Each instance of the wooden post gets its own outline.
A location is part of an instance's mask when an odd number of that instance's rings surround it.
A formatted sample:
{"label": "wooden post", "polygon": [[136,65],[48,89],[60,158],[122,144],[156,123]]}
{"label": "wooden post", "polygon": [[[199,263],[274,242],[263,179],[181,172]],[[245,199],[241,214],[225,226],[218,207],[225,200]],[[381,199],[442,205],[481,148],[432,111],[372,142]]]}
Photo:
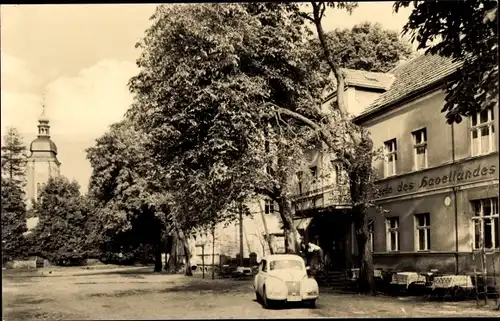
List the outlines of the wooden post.
{"label": "wooden post", "polygon": [[204,249],[205,245],[204,244],[201,246],[202,250],[202,278],[205,278],[205,271],[204,267],[205,269],[204,258]]}
{"label": "wooden post", "polygon": [[243,266],[243,261],[244,263],[243,256],[244,251],[243,242],[243,205],[240,201],[239,208],[239,242],[240,248],[239,246],[240,260],[239,264],[242,268]]}
{"label": "wooden post", "polygon": [[[268,231],[267,222],[264,215],[264,209],[262,208],[262,204],[263,203],[259,202],[260,208],[260,213],[263,223],[265,233],[266,237],[266,240],[268,244],[269,250],[270,255],[274,254],[274,251],[273,251],[271,239]],[[265,251],[263,251],[263,257],[265,257]]]}
{"label": "wooden post", "polygon": [[216,279],[215,278],[215,266],[214,262],[215,256],[215,223],[212,228],[212,280]]}

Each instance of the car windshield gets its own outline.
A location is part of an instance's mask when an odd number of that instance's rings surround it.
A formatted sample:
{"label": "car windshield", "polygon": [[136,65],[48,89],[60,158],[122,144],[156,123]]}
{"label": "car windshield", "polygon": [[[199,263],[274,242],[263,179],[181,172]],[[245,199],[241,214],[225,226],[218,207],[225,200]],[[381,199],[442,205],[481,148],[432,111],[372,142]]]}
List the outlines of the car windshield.
{"label": "car windshield", "polygon": [[304,269],[303,268],[303,266],[301,262],[297,260],[278,260],[270,262],[270,270],[293,269],[300,270]]}

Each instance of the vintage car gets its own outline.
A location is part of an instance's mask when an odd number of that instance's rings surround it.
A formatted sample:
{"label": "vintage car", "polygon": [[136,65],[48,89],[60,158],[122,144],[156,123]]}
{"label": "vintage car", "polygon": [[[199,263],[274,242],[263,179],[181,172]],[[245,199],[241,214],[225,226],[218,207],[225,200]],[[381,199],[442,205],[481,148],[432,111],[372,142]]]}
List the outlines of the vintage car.
{"label": "vintage car", "polygon": [[267,309],[278,303],[297,302],[304,302],[314,309],[316,301],[319,296],[319,290],[318,285],[315,279],[308,276],[307,270],[303,258],[297,255],[291,254],[280,254],[278,255],[272,255],[268,256],[261,261],[259,268],[254,280],[254,288],[256,293],[257,301],[262,303]]}
{"label": "vintage car", "polygon": [[244,267],[238,266],[236,269],[232,274],[233,278],[242,279],[248,277],[249,279],[252,275],[252,271],[250,267]]}

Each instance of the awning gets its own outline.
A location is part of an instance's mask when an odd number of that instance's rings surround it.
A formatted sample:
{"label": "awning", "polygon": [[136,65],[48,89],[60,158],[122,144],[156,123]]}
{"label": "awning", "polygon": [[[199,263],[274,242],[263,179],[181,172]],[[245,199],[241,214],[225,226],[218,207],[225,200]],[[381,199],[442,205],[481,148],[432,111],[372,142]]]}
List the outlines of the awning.
{"label": "awning", "polygon": [[306,230],[309,225],[311,222],[312,218],[301,218],[293,220],[293,223],[296,229],[299,229]]}

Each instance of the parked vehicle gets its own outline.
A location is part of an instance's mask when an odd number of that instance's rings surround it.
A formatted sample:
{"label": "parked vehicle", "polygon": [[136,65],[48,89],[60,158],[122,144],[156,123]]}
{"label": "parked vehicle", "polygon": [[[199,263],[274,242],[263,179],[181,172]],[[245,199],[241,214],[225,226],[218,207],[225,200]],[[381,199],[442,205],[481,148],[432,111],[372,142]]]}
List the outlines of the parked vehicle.
{"label": "parked vehicle", "polygon": [[244,267],[238,266],[236,269],[232,274],[233,278],[241,279],[245,278],[253,276],[252,275],[252,271],[250,267]]}
{"label": "parked vehicle", "polygon": [[304,261],[302,257],[294,254],[281,254],[277,255],[272,255],[268,256],[262,260],[259,266],[258,272],[254,280],[254,287],[256,294],[257,300],[262,303],[264,307],[269,308],[280,303],[295,302],[302,302],[314,308],[319,295],[319,288],[315,279],[308,276],[308,267],[306,268]]}

